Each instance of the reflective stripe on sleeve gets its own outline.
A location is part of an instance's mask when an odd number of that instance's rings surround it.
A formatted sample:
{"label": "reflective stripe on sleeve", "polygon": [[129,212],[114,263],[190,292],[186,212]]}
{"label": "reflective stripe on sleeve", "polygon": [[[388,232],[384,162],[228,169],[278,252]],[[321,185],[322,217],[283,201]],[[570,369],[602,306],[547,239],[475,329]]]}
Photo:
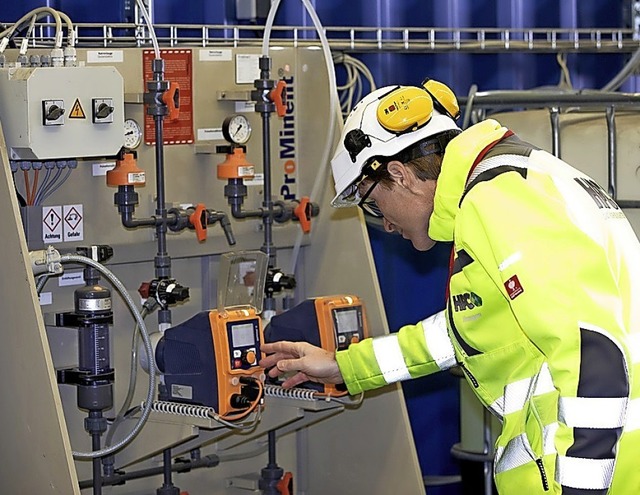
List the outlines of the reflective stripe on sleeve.
{"label": "reflective stripe on sleeve", "polygon": [[631,357],[632,363],[635,364],[640,363],[640,333],[634,333],[630,334],[626,337],[629,350]]}
{"label": "reflective stripe on sleeve", "polygon": [[[504,390],[504,394],[491,404],[490,408],[502,416],[521,410],[526,402],[530,397],[544,394],[555,390],[550,372],[547,363],[544,363],[536,377],[522,379],[506,385]],[[535,379],[535,389],[531,390]]]}
{"label": "reflective stripe on sleeve", "polygon": [[450,368],[456,364],[454,349],[447,331],[445,312],[441,311],[421,322],[424,331],[424,335],[428,351],[440,369],[445,370]]}
{"label": "reflective stripe on sleeve", "polygon": [[601,490],[609,488],[613,473],[615,463],[615,459],[590,459],[560,456],[559,455],[557,464],[556,479],[561,485],[574,488],[581,489]]}
{"label": "reflective stripe on sleeve", "polygon": [[631,431],[640,429],[640,399],[634,399],[629,401],[627,410],[626,425],[623,431]]}
{"label": "reflective stripe on sleeve", "polygon": [[[499,447],[496,449],[495,462],[495,473],[498,474],[521,466],[529,462],[534,462],[536,457],[525,434],[521,434],[511,439],[505,447]],[[554,439],[559,426],[557,421],[543,428],[543,451],[542,455],[547,455],[556,453]]]}
{"label": "reflective stripe on sleeve", "polygon": [[617,398],[570,397],[560,397],[559,402],[559,420],[571,427],[609,429],[623,426],[625,422],[625,415],[627,404],[627,397]]}
{"label": "reflective stripe on sleeve", "polygon": [[397,335],[388,335],[386,336],[374,338],[372,342],[375,356],[382,375],[387,383],[391,383],[412,378],[405,363],[398,340]]}

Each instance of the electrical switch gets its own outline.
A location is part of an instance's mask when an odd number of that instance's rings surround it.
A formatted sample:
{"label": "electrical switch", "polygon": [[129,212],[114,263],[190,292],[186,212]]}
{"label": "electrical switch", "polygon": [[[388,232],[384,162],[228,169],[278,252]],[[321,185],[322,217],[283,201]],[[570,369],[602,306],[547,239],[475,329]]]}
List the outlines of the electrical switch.
{"label": "electrical switch", "polygon": [[64,101],[62,100],[43,100],[42,104],[43,108],[43,126],[64,125],[64,112],[65,114]]}
{"label": "electrical switch", "polygon": [[113,100],[110,98],[103,98],[99,99],[95,98],[92,100],[93,104],[92,106],[93,110],[93,124],[112,123],[114,119],[113,115],[114,111]]}

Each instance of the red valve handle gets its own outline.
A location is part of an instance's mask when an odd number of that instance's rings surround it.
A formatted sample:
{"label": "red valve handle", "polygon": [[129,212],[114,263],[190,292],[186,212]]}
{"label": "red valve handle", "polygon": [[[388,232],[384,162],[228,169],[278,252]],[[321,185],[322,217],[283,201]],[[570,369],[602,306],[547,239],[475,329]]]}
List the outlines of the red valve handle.
{"label": "red valve handle", "polygon": [[276,486],[277,489],[281,495],[293,495],[293,476],[291,472],[286,472]]}
{"label": "red valve handle", "polygon": [[180,105],[179,100],[180,88],[178,82],[170,82],[170,86],[168,90],[163,93],[162,98],[163,102],[167,105],[168,109],[168,113],[167,117],[170,121],[174,121],[178,120],[179,116],[179,111]]}
{"label": "red valve handle", "polygon": [[300,225],[304,233],[309,233],[311,229],[311,206],[309,197],[302,197],[299,204],[293,211],[294,216],[300,221]]}
{"label": "red valve handle", "polygon": [[198,241],[201,242],[205,241],[207,236],[207,213],[204,204],[198,203],[196,206],[195,210],[189,217],[189,221],[191,225],[195,228]]}
{"label": "red valve handle", "polygon": [[284,117],[286,113],[287,94],[286,91],[286,82],[281,79],[276,84],[275,88],[269,93],[269,97],[271,101],[275,104],[276,108],[277,115],[280,117]]}

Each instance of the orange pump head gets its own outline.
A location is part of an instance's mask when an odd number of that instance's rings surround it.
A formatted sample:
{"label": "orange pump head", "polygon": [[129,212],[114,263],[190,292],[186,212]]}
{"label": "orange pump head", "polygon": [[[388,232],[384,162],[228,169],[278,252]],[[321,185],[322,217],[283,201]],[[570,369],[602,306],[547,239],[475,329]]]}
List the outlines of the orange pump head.
{"label": "orange pump head", "polygon": [[[341,351],[369,337],[369,332],[364,303],[360,298],[354,295],[345,294],[318,297],[306,300],[285,312],[274,316],[270,321],[264,332],[265,342],[276,342],[285,340],[295,342],[304,341],[330,352]],[[325,395],[338,396],[343,396],[347,394],[346,388],[341,385],[335,385],[303,384],[308,388],[315,388]]]}
{"label": "orange pump head", "polygon": [[245,149],[242,145],[238,147],[230,147],[226,149],[227,153],[225,161],[217,165],[217,177],[220,179],[253,179],[255,175],[255,167],[246,160]]}
{"label": "orange pump head", "polygon": [[124,153],[116,162],[115,168],[107,172],[107,186],[127,186],[131,185],[136,186],[140,186],[145,185],[146,179],[144,171],[137,166],[136,158],[134,153]]}

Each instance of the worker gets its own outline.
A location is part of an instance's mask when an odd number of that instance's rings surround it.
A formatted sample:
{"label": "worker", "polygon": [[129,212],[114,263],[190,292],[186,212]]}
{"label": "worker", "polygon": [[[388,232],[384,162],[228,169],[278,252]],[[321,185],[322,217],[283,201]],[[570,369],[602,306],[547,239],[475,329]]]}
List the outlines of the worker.
{"label": "worker", "polygon": [[454,93],[444,84],[429,79],[421,87],[389,86],[368,94],[349,115],[331,165],[337,193],[331,204],[336,207],[358,205],[367,213],[381,218],[386,231],[399,233],[421,251],[429,250],[437,242],[453,242],[445,310],[389,335],[364,340],[334,354],[302,342],[280,342],[263,345],[267,356],[261,362],[272,378],[286,374],[285,388],[305,382],[344,383],[352,395],[402,380],[419,377],[458,366],[481,403],[502,421],[502,431],[495,444],[494,477],[499,494],[627,495],[640,493],[640,379],[640,243],[620,208],[595,181],[558,158],[524,141],[491,118],[460,131],[455,122],[460,113]]}

